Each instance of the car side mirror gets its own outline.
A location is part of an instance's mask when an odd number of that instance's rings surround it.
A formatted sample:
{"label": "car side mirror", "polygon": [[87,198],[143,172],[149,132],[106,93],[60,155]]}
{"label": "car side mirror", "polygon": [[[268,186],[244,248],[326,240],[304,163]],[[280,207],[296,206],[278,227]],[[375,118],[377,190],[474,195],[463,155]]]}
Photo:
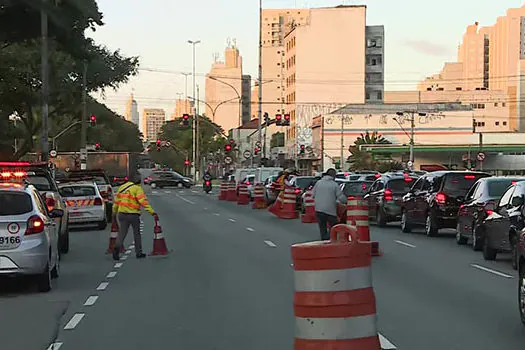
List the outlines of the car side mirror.
{"label": "car side mirror", "polygon": [[524,204],[524,199],[521,195],[520,197],[513,197],[512,199],[512,203],[511,203],[513,207],[518,207]]}
{"label": "car side mirror", "polygon": [[494,211],[496,207],[497,206],[493,203],[488,203],[485,205],[485,209],[488,210]]}
{"label": "car side mirror", "polygon": [[60,218],[64,216],[64,210],[60,209],[53,209],[49,214],[50,217],[53,218]]}

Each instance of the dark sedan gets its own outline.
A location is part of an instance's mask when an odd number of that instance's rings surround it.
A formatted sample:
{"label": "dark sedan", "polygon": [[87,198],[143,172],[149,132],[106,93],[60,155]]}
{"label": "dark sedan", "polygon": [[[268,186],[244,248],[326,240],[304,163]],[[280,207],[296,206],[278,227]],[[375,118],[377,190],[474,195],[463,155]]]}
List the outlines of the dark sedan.
{"label": "dark sedan", "polygon": [[525,178],[497,177],[480,178],[474,185],[465,197],[465,201],[460,207],[458,214],[458,220],[456,238],[457,243],[461,245],[466,244],[470,238],[473,250],[481,250],[483,242],[483,232],[484,228],[482,223],[494,210],[496,203],[503,194],[510,186],[515,184],[519,181],[525,181]]}

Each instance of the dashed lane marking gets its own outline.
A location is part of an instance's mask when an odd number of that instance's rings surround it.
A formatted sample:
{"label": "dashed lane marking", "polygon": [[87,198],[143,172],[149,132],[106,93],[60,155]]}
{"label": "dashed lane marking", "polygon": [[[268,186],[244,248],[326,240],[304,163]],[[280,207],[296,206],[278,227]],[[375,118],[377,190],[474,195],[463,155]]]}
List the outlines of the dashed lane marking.
{"label": "dashed lane marking", "polygon": [[234,219],[230,218],[229,221],[234,223],[237,221]]}
{"label": "dashed lane marking", "polygon": [[247,226],[246,230],[252,232],[256,231],[255,230],[255,229],[248,227]]}
{"label": "dashed lane marking", "polygon": [[102,282],[102,284],[101,282],[97,288],[97,290],[101,291],[106,290],[107,286],[108,288],[109,282]]}
{"label": "dashed lane marking", "polygon": [[205,207],[202,209],[207,210],[209,209]]}
{"label": "dashed lane marking", "polygon": [[116,263],[114,266],[114,268],[121,268],[123,265],[123,263]]}
{"label": "dashed lane marking", "polygon": [[171,191],[164,191],[165,194],[171,194]]}
{"label": "dashed lane marking", "polygon": [[498,271],[479,265],[475,264],[471,264],[471,267],[499,276],[505,278],[511,279],[514,277],[512,276]]}
{"label": "dashed lane marking", "polygon": [[128,255],[131,253],[131,250],[126,250],[125,254]]}
{"label": "dashed lane marking", "polygon": [[112,271],[111,273],[110,271],[106,277],[107,278],[114,278],[117,274],[117,272],[116,271]]}
{"label": "dashed lane marking", "polygon": [[152,191],[152,194],[158,194],[158,191]]}
{"label": "dashed lane marking", "polygon": [[76,328],[76,327],[84,317],[86,315],[83,313],[76,313],[69,321],[69,322],[65,325],[64,330],[71,330]]}
{"label": "dashed lane marking", "polygon": [[269,240],[265,240],[264,242],[270,247],[274,248],[278,246],[277,245],[271,241]]}
{"label": "dashed lane marking", "polygon": [[123,261],[127,260],[128,256],[126,255],[123,256],[119,259]]}
{"label": "dashed lane marking", "polygon": [[397,244],[412,248],[416,248],[416,246],[406,242],[397,240],[394,242],[397,243]]}
{"label": "dashed lane marking", "polygon": [[195,202],[192,201],[185,198],[184,197],[177,194],[177,197],[186,202],[190,204],[195,205]]}
{"label": "dashed lane marking", "polygon": [[397,348],[397,347],[382,335],[380,334],[378,334],[382,350],[396,350]]}
{"label": "dashed lane marking", "polygon": [[49,350],[58,350],[62,347],[63,343],[61,342],[56,342],[51,344],[50,344],[48,348],[46,349]]}
{"label": "dashed lane marking", "polygon": [[192,193],[197,194],[198,192],[194,190],[191,190]]}
{"label": "dashed lane marking", "polygon": [[214,213],[215,216],[220,216],[220,214],[218,213]]}
{"label": "dashed lane marking", "polygon": [[88,297],[84,304],[84,306],[91,306],[95,304],[99,297],[97,296],[92,296]]}

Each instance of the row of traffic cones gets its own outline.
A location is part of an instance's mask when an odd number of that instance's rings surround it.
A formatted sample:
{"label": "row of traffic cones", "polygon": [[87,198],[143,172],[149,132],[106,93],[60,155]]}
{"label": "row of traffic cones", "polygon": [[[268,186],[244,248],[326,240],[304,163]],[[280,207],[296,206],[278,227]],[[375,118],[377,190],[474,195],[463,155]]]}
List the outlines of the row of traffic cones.
{"label": "row of traffic cones", "polygon": [[[148,255],[153,256],[161,256],[166,255],[169,253],[163,233],[162,229],[158,220],[155,219],[154,233],[153,242],[153,251]],[[115,247],[118,237],[118,233],[119,229],[118,225],[117,220],[113,220],[111,228],[110,236],[109,241],[109,246],[105,254],[112,254]],[[120,248],[120,253],[125,252],[124,246]]]}

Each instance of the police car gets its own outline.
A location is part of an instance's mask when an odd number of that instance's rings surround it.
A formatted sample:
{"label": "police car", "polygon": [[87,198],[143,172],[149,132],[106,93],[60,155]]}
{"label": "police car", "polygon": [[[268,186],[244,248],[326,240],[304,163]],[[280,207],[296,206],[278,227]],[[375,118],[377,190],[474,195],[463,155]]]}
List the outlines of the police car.
{"label": "police car", "polygon": [[107,226],[107,216],[105,203],[95,180],[90,181],[85,179],[79,181],[60,182],[59,190],[69,210],[69,225],[97,225],[100,230],[104,230]]}
{"label": "police car", "polygon": [[54,219],[60,219],[64,214],[63,210],[56,208],[49,210],[42,196],[36,188],[24,179],[25,173],[16,170],[8,176],[7,171],[3,171],[0,183],[0,276],[4,277],[29,276],[33,277],[40,292],[47,292],[52,289],[51,278],[58,278],[60,261],[59,242],[59,226]]}

